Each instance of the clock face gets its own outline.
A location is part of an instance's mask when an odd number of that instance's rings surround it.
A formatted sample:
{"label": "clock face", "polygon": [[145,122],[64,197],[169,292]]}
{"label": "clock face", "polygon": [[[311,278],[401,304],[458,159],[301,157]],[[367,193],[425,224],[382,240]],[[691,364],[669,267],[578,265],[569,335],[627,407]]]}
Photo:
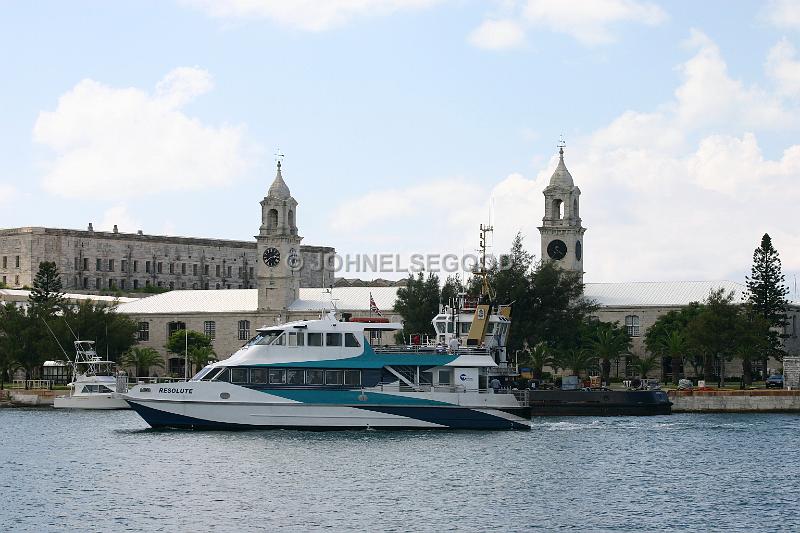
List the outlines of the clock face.
{"label": "clock face", "polygon": [[562,259],[566,256],[567,250],[567,246],[562,240],[556,239],[548,244],[547,248],[547,252],[550,258],[556,260]]}
{"label": "clock face", "polygon": [[270,247],[265,250],[262,257],[264,264],[272,268],[276,267],[280,261],[280,252],[278,249]]}
{"label": "clock face", "polygon": [[579,241],[577,241],[575,247],[575,255],[577,260],[580,261],[582,257],[582,243]]}

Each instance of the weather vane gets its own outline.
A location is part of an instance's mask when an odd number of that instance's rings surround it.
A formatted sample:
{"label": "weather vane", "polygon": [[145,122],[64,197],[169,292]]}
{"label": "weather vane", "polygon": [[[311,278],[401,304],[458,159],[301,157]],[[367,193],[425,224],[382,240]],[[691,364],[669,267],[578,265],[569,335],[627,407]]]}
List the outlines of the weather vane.
{"label": "weather vane", "polygon": [[284,154],[282,153],[280,149],[277,149],[274,155],[275,155],[275,160],[277,163],[280,167],[284,158]]}
{"label": "weather vane", "polygon": [[559,141],[557,145],[560,149],[563,149],[566,145],[564,138],[563,133],[559,135]]}

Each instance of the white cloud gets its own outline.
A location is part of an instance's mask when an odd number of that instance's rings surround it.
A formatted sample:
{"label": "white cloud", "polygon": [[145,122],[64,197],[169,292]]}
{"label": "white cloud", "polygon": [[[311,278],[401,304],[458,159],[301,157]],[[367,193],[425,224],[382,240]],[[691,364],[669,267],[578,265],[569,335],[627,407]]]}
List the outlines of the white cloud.
{"label": "white cloud", "polygon": [[7,184],[0,184],[0,205],[6,204],[13,200],[17,196],[17,191],[15,187],[11,185]]}
{"label": "white cloud", "polygon": [[[796,108],[782,99],[780,95],[732,78],[716,44],[697,32],[690,41],[696,52],[677,69],[680,75],[674,98],[650,110],[629,110],[586,137],[573,140],[566,149],[566,163],[581,191],[581,216],[588,229],[584,241],[586,281],[680,280],[733,278],[742,282],[741,275],[749,269],[752,253],[764,232],[770,233],[780,253],[785,271],[800,270],[800,235],[796,230],[796,207],[800,202],[800,143],[786,147],[780,157],[765,157],[754,123],[763,130],[799,128],[789,120],[776,120],[776,116],[797,117]],[[375,211],[391,213],[385,226],[378,215],[351,232],[345,224],[339,228],[342,234],[356,234],[375,227],[376,243],[387,233],[397,242],[408,242],[411,236],[421,235],[428,249],[473,248],[475,240],[475,227],[487,209],[488,198],[494,198],[495,252],[506,251],[516,231],[524,232],[528,250],[539,255],[538,230],[544,207],[542,191],[558,161],[554,154],[531,179],[513,173],[491,188],[471,186],[469,194],[460,194],[451,181],[428,183],[421,195],[393,202],[402,192],[372,191],[371,198],[384,198]],[[361,204],[358,199],[351,201],[352,217],[371,209],[369,200]],[[396,224],[422,218],[424,224],[401,232]],[[700,116],[701,102],[710,102],[709,117]],[[754,107],[750,112],[736,109],[737,105]],[[448,224],[439,223],[439,212],[448,220]],[[421,215],[435,212],[435,221]],[[712,101],[716,97],[725,101],[717,106]],[[442,207],[441,198],[453,200]],[[453,216],[460,210],[469,216]]]}
{"label": "white cloud", "polygon": [[800,29],[800,4],[795,0],[772,0],[764,8],[763,14],[767,21],[779,28],[788,29]]}
{"label": "white cloud", "polygon": [[524,44],[525,40],[525,36],[523,28],[515,21],[511,20],[495,20],[491,19],[485,21],[469,35],[469,42],[475,46],[486,49],[497,50],[516,48]]}
{"label": "white cloud", "polygon": [[158,84],[152,94],[137,88],[114,88],[90,79],[83,80],[60,98],[55,111],[41,111],[34,127],[34,140],[55,151],[55,159],[47,163],[42,185],[49,192],[67,197],[118,198],[181,190],[200,189],[228,184],[247,167],[242,127],[223,126],[217,127],[207,125],[183,112],[181,107],[212,87],[210,74],[202,69],[182,67],[171,71]]}
{"label": "white cloud", "polygon": [[654,3],[635,0],[584,0],[580,2],[566,2],[562,0],[529,0],[523,11],[524,18],[534,27],[543,27],[552,31],[570,35],[582,43],[589,45],[605,44],[616,40],[611,27],[618,23],[631,22],[653,26],[663,23],[667,18],[666,13]]}
{"label": "white cloud", "polygon": [[263,18],[270,19],[284,26],[309,31],[321,31],[344,25],[354,18],[372,16],[384,16],[400,11],[428,8],[441,0],[181,0],[182,3],[198,8],[215,18],[232,19]]}
{"label": "white cloud", "polygon": [[776,83],[777,89],[783,95],[796,97],[800,96],[800,61],[796,61],[796,49],[788,40],[784,38],[771,49],[767,57],[766,68],[767,75]]}

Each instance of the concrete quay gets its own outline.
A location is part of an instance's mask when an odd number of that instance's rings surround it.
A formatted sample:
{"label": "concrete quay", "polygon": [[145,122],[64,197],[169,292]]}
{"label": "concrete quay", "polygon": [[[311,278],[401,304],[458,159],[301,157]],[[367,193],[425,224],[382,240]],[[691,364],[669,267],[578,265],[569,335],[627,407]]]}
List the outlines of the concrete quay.
{"label": "concrete quay", "polygon": [[673,390],[668,392],[670,400],[673,402],[672,413],[691,412],[720,412],[740,413],[753,412],[765,413],[774,412],[800,412],[800,391],[790,390],[768,390]]}

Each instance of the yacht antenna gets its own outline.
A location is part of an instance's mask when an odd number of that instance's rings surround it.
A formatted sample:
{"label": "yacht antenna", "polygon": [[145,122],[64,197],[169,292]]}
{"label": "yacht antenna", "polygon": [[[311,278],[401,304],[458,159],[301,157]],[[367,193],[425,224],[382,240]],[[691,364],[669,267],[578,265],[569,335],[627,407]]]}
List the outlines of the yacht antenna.
{"label": "yacht antenna", "polygon": [[79,340],[77,336],[71,327],[65,317],[63,320],[72,334],[76,341]]}
{"label": "yacht antenna", "polygon": [[45,317],[41,317],[41,319],[51,334],[61,350],[64,354],[67,361],[72,362],[58,339],[44,318]]}

